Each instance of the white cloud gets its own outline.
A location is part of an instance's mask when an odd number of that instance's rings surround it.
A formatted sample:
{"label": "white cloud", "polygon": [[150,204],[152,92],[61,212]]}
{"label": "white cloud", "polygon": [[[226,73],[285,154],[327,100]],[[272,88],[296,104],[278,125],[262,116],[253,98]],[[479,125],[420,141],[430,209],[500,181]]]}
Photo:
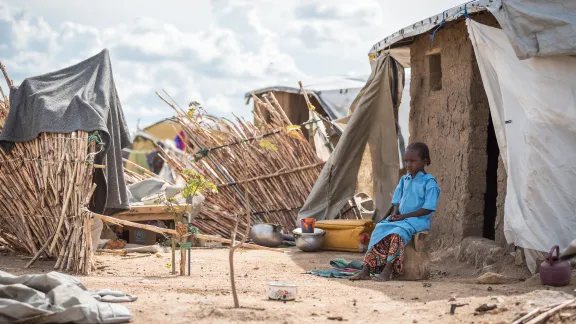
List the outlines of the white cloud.
{"label": "white cloud", "polygon": [[206,101],[204,109],[205,109],[209,112],[216,111],[227,114],[234,113],[234,110],[231,103],[229,98],[223,95],[217,94]]}
{"label": "white cloud", "polygon": [[24,78],[56,70],[76,63],[98,53],[103,47],[110,50],[116,84],[130,128],[135,129],[137,121],[143,126],[172,115],[173,111],[154,94],[164,89],[184,108],[192,100],[201,102],[212,115],[224,115],[232,113],[251,119],[249,106],[245,106],[244,93],[260,87],[333,75],[365,75],[369,73],[367,53],[373,44],[388,34],[416,20],[436,13],[458,3],[459,0],[440,0],[434,1],[412,0],[422,5],[411,5],[389,0],[356,0],[352,6],[348,0],[330,0],[284,1],[280,6],[277,0],[211,0],[147,2],[136,0],[100,0],[96,6],[87,6],[83,1],[61,0],[57,2],[40,0],[0,0],[0,57],[17,83]]}

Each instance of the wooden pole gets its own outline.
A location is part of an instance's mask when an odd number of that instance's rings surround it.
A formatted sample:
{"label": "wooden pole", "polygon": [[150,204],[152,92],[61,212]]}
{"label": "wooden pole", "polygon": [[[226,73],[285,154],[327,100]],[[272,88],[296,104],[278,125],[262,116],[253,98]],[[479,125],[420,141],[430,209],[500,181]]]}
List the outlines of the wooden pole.
{"label": "wooden pole", "polygon": [[[160,228],[155,226],[141,224],[115,218],[94,213],[91,213],[94,218],[98,218],[105,222],[111,223],[117,225],[121,225],[133,227],[151,231],[162,234],[170,234],[178,238],[179,234],[176,230]],[[284,253],[284,250],[275,249],[248,243],[243,243],[236,241],[238,247],[250,249],[262,250],[280,253]],[[232,244],[232,240],[221,238],[201,234],[197,234],[196,237],[200,239],[228,244]]]}
{"label": "wooden pole", "polygon": [[248,179],[237,182],[229,183],[225,183],[218,185],[218,188],[225,187],[231,185],[238,184],[242,184],[255,181],[267,179],[284,175],[313,168],[317,167],[322,166],[326,163],[324,162],[321,162],[301,167],[289,170],[267,175]]}
{"label": "wooden pole", "polygon": [[127,159],[123,159],[123,160],[126,164],[131,166],[143,172],[144,174],[145,175],[152,178],[156,178],[161,180],[167,183],[172,184],[164,179],[158,175],[139,165]]}
{"label": "wooden pole", "polygon": [[60,231],[62,227],[67,210],[70,203],[72,192],[75,187],[74,183],[76,176],[78,164],[76,163],[73,170],[72,176],[68,184],[68,192],[66,193],[66,197],[63,204],[58,225],[51,245],[49,251],[51,254],[60,236]]}
{"label": "wooden pole", "polygon": [[[234,269],[233,258],[235,250],[245,242],[247,238],[250,231],[251,225],[251,214],[250,197],[250,193],[247,186],[244,186],[245,192],[245,202],[246,224],[246,229],[241,241],[240,244],[231,245],[229,255],[230,276],[231,280],[231,285],[234,304],[235,308],[239,308],[240,306],[236,288],[235,284]],[[232,241],[234,241],[237,233],[238,225],[240,220],[240,216],[238,216],[232,235]]]}
{"label": "wooden pole", "polygon": [[2,72],[5,78],[7,84],[10,89],[11,89],[14,87],[13,80],[11,80],[8,74],[4,65],[0,61],[0,69]]}
{"label": "wooden pole", "polygon": [[176,250],[175,236],[172,236],[171,241],[171,264],[172,274],[175,275],[176,273],[175,264],[176,266],[175,257],[175,248]]}
{"label": "wooden pole", "polygon": [[183,243],[185,242],[184,238],[180,238],[180,276],[184,276],[186,271],[186,250],[184,247]]}

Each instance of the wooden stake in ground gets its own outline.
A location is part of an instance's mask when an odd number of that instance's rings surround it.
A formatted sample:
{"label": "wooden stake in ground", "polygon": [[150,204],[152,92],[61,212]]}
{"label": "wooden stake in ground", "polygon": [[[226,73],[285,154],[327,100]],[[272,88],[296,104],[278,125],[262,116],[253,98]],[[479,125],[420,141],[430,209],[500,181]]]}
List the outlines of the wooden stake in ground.
{"label": "wooden stake in ground", "polygon": [[184,276],[186,271],[186,251],[184,243],[184,242],[183,238],[180,245],[180,276]]}
{"label": "wooden stake in ground", "polygon": [[[234,253],[236,249],[244,244],[248,236],[251,226],[251,220],[250,197],[249,199],[250,193],[245,185],[245,199],[246,223],[246,230],[240,244],[236,244],[232,243],[229,252],[229,261],[230,273],[231,285],[232,293],[234,301],[234,307],[238,308],[240,307],[235,284],[234,268],[233,259]],[[240,216],[238,216],[234,229],[232,233],[232,242],[235,242],[235,240],[239,222],[240,222]]]}
{"label": "wooden stake in ground", "polygon": [[172,275],[174,275],[176,274],[175,263],[175,249],[176,245],[175,240],[175,236],[172,236],[171,241],[171,263]]}

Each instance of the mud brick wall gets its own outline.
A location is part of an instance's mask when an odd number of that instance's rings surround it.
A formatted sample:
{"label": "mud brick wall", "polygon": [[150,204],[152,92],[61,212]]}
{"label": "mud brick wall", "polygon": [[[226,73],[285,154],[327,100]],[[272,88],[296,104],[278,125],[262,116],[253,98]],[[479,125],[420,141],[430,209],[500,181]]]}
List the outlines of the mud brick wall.
{"label": "mud brick wall", "polygon": [[[441,188],[441,196],[437,212],[433,218],[431,235],[429,241],[433,248],[447,247],[460,242],[464,236],[483,236],[484,206],[484,196],[486,189],[486,173],[487,157],[486,150],[489,115],[489,107],[471,43],[469,39],[465,21],[461,19],[447,24],[436,32],[434,41],[430,39],[431,32],[419,36],[411,46],[411,81],[410,142],[422,141],[430,145],[432,164],[427,170],[436,177]],[[439,91],[430,87],[430,65],[428,55],[441,54],[442,87]],[[496,27],[498,23],[490,13],[473,16],[473,20]]]}
{"label": "mud brick wall", "polygon": [[497,212],[495,230],[495,242],[504,247],[506,244],[504,233],[504,206],[506,194],[507,184],[507,175],[505,167],[502,159],[500,155],[498,163],[498,187],[497,208]]}

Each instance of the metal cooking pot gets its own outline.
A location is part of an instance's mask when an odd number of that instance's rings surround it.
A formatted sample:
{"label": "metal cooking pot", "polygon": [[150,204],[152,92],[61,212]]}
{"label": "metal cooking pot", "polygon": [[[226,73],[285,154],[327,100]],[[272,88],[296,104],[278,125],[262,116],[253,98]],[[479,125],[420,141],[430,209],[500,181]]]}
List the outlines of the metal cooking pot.
{"label": "metal cooking pot", "polygon": [[325,231],[321,229],[317,228],[314,229],[314,233],[302,233],[301,228],[298,228],[293,231],[297,247],[301,250],[305,252],[314,252],[320,250],[323,246]]}
{"label": "metal cooking pot", "polygon": [[274,248],[279,246],[282,244],[283,240],[282,234],[280,232],[280,225],[276,224],[257,224],[252,227],[250,233],[250,237],[254,243],[262,246]]}

